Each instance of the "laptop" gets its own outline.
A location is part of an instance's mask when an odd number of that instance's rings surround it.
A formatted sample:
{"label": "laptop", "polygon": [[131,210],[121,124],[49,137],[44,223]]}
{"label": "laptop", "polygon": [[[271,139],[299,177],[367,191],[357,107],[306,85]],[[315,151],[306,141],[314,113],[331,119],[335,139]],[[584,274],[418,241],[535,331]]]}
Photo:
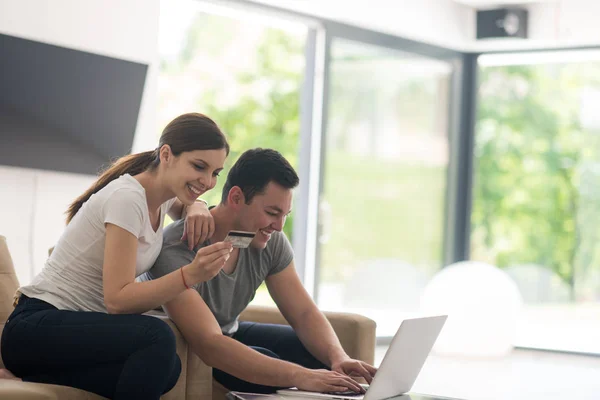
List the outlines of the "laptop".
{"label": "laptop", "polygon": [[363,385],[367,391],[364,395],[350,392],[338,393],[323,393],[304,391],[295,388],[278,390],[278,394],[285,395],[338,400],[346,399],[351,400],[382,400],[401,395],[410,391],[430,352],[448,316],[446,315],[432,317],[405,319],[394,336],[378,370],[370,385]]}

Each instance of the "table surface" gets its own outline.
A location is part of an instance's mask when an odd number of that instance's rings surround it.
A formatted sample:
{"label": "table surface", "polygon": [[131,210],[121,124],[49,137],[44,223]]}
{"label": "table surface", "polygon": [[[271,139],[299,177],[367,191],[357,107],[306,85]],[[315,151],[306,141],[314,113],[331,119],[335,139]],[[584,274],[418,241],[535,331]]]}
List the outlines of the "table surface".
{"label": "table surface", "polygon": [[[227,396],[228,400],[284,400],[319,400],[319,397],[308,397],[287,395],[271,394],[261,394],[237,392],[229,392]],[[436,396],[417,393],[409,393],[403,395],[390,398],[386,400],[466,400],[464,399],[460,399],[440,396]],[[333,396],[330,399],[335,400]]]}
{"label": "table surface", "polygon": [[463,400],[465,399],[461,399],[446,397],[437,396],[422,394],[414,393],[405,394],[405,395],[394,397],[387,400]]}

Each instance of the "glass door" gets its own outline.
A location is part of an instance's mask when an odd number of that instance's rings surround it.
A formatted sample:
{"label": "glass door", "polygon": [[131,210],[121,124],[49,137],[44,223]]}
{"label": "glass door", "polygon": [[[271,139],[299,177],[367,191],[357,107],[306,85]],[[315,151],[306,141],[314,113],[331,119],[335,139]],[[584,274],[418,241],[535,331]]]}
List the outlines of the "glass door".
{"label": "glass door", "polygon": [[599,354],[600,316],[600,192],[598,184],[600,177],[600,52],[590,50],[486,55],[479,57],[479,74],[478,109],[475,140],[473,207],[471,218],[471,258],[500,267],[513,279],[520,291],[524,304],[517,325],[516,344],[520,346],[574,352]]}
{"label": "glass door", "polygon": [[402,318],[418,310],[421,293],[430,278],[442,267],[447,176],[449,158],[448,121],[452,67],[449,63],[382,47],[335,38],[331,42],[328,117],[323,139],[324,153],[322,187],[319,200],[319,229],[315,294],[320,308],[357,312],[374,319],[378,326],[377,336],[393,336]]}

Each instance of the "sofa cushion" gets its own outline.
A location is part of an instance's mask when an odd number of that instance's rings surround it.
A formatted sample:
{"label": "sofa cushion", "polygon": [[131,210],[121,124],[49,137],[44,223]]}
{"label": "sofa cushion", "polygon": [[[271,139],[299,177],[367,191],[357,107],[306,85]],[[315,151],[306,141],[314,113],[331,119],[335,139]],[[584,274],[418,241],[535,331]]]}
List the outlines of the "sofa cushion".
{"label": "sofa cushion", "polygon": [[13,262],[9,253],[5,237],[0,235],[0,323],[4,324],[13,310],[13,298],[15,293],[19,286],[18,280],[15,273]]}

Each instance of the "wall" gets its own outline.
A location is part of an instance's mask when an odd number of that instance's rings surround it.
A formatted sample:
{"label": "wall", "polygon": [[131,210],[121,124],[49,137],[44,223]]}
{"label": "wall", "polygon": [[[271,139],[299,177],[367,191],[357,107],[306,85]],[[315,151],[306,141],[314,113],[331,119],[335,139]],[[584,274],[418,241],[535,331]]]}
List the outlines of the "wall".
{"label": "wall", "polygon": [[525,7],[529,10],[528,29],[528,40],[510,39],[478,41],[473,40],[464,48],[473,51],[482,52],[500,50],[513,50],[559,48],[564,48],[584,46],[600,46],[600,31],[597,20],[600,13],[600,2],[593,0],[569,0],[530,4]]}
{"label": "wall", "polygon": [[39,272],[43,266],[47,255],[47,250],[55,244],[65,225],[65,217],[64,213],[70,203],[93,182],[94,177],[90,176],[12,167],[0,166],[0,185],[2,192],[0,199],[0,233],[6,237],[20,283],[24,284],[28,283],[35,273]]}
{"label": "wall", "polygon": [[[149,67],[134,143],[134,151],[151,148],[156,145],[156,128],[154,119],[158,50],[158,30],[159,0],[0,0],[0,32],[10,35],[137,62],[147,63]],[[0,166],[0,234],[5,235],[14,260],[20,282],[28,283],[34,273],[42,269],[49,247],[54,244],[64,228],[64,212],[69,203],[92,183],[94,176],[62,173],[4,166]]]}
{"label": "wall", "polygon": [[553,3],[543,4],[534,4],[529,6],[530,19],[531,25],[530,37],[532,41],[552,41],[562,46],[566,47],[574,45],[578,46],[585,45],[592,45],[596,46],[600,45],[600,31],[598,25],[598,16],[600,16],[600,2],[587,0],[570,0]]}

